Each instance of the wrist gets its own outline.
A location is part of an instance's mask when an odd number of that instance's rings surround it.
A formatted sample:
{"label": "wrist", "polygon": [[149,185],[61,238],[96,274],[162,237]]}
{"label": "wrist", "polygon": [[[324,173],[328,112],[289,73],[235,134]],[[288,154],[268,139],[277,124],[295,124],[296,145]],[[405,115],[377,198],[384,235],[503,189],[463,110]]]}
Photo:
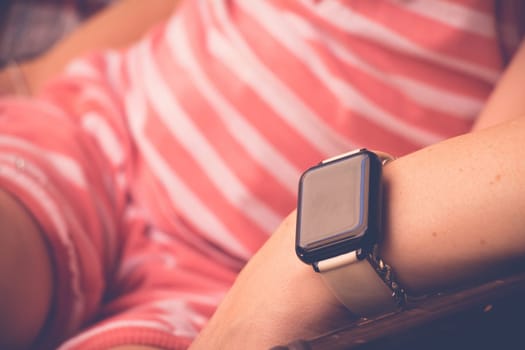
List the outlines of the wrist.
{"label": "wrist", "polygon": [[323,161],[306,170],[301,177],[299,185],[296,251],[299,258],[307,264],[312,265],[336,296],[352,313],[367,318],[398,311],[404,303],[405,297],[404,290],[395,279],[395,274],[378,253],[378,245],[381,241],[382,166],[394,158],[384,153],[372,152],[366,149],[358,149]]}
{"label": "wrist", "polygon": [[192,349],[233,348],[240,347],[240,344],[250,344],[250,348],[268,348],[297,339],[314,337],[341,326],[351,316],[326,286],[319,275],[314,272],[311,267],[301,262],[294,253],[295,235],[295,215],[290,215],[241,272],[233,286],[206,327],[192,346]]}

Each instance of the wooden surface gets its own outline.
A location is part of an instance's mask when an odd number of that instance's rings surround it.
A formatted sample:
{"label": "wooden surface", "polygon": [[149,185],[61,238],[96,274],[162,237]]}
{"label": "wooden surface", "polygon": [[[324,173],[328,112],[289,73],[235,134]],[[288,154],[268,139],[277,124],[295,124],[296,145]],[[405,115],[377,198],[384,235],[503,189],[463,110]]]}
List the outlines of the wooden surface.
{"label": "wooden surface", "polygon": [[492,349],[525,349],[525,273],[497,280],[466,290],[436,296],[420,301],[405,311],[372,320],[363,320],[349,324],[328,334],[307,340],[300,340],[274,349],[283,350],[338,350],[347,349],[358,350],[381,349],[387,350],[410,349]]}

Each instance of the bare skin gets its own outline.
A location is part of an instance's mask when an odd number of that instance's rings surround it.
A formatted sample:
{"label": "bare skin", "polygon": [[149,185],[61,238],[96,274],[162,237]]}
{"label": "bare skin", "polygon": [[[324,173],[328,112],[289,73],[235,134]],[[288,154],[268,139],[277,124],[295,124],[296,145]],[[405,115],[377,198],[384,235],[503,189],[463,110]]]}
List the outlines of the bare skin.
{"label": "bare skin", "polygon": [[[525,173],[525,165],[517,149],[525,149],[525,117],[492,128],[455,138],[399,159],[386,166],[384,174],[388,189],[384,210],[386,218],[382,256],[395,270],[406,289],[413,295],[470,285],[508,271],[514,261],[522,261],[525,253],[525,185],[522,180]],[[302,264],[294,254],[295,218],[291,215],[249,263],[239,276],[235,284],[207,326],[192,346],[191,350],[216,348],[241,349],[249,343],[251,349],[263,349],[299,338],[317,335],[345,322],[350,317],[309,266]]]}
{"label": "bare skin", "polygon": [[[0,221],[1,225],[0,240],[0,274],[2,278],[0,284],[0,343],[1,349],[26,349],[38,335],[49,310],[52,292],[52,274],[51,263],[49,259],[46,244],[37,226],[30,217],[29,213],[13,197],[0,189]],[[34,293],[36,285],[39,293]]]}

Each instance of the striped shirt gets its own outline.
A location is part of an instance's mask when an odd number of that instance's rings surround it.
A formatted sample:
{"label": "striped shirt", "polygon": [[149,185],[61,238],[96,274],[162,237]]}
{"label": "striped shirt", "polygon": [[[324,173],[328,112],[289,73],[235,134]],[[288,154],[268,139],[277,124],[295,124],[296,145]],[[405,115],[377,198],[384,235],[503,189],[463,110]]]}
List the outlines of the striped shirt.
{"label": "striped shirt", "polygon": [[200,330],[230,286],[239,270],[295,206],[297,181],[303,170],[325,158],[360,146],[402,155],[458,134],[468,132],[502,70],[494,27],[491,0],[420,1],[264,0],[186,1],[167,23],[159,24],[141,41],[122,52],[103,52],[75,61],[34,100],[4,99],[0,105],[0,185],[18,196],[40,224],[50,245],[56,278],[54,307],[43,343],[56,347],[57,339],[63,341],[60,350],[102,348],[135,342],[172,349],[185,349]]}

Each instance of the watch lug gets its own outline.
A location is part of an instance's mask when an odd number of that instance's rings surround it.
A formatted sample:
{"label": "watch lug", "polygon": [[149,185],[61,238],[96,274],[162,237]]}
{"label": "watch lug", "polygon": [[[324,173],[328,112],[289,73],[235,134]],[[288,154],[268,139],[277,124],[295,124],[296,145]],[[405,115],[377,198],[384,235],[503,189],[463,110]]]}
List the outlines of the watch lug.
{"label": "watch lug", "polygon": [[358,260],[362,260],[368,257],[370,252],[366,250],[362,249],[358,249],[356,252],[356,253]]}
{"label": "watch lug", "polygon": [[322,163],[321,164],[329,163],[330,162],[346,157],[359,153],[366,150],[365,148],[360,148],[362,149],[357,149],[341,154],[340,154],[324,160],[320,162]]}

